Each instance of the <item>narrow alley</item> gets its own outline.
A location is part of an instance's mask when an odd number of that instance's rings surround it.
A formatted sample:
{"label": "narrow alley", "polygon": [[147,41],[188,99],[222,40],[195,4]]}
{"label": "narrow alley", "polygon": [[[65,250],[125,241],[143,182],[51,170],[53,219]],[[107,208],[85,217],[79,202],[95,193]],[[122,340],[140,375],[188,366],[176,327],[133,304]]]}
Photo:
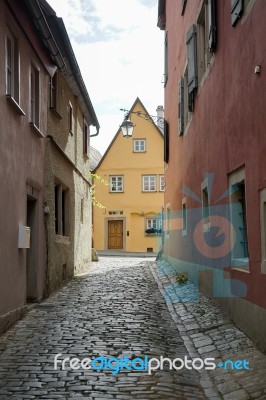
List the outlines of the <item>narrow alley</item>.
{"label": "narrow alley", "polygon": [[[181,303],[169,293],[176,289],[173,270],[162,262],[155,263],[153,258],[134,258],[100,257],[100,261],[92,265],[84,275],[75,278],[67,285],[41,304],[35,305],[21,321],[0,338],[0,399],[20,400],[25,399],[118,399],[124,400],[135,399],[223,399],[227,400],[266,399],[266,356],[256,349],[250,340],[240,331],[207,299],[200,297],[198,303]],[[150,372],[142,370],[135,365],[135,370],[127,368],[120,370],[97,368],[92,369],[78,368],[74,362],[71,369],[69,361],[62,365],[63,358],[78,359],[104,357],[118,359],[125,356],[130,360],[137,358],[141,362],[144,357],[160,359],[160,355],[173,360],[213,357],[217,366],[220,359],[246,359],[250,364],[250,370],[235,368],[216,368],[212,370],[180,368],[169,370],[169,363],[165,361],[163,371],[158,368]],[[56,354],[59,359],[55,367]],[[187,290],[191,290],[188,283]]]}

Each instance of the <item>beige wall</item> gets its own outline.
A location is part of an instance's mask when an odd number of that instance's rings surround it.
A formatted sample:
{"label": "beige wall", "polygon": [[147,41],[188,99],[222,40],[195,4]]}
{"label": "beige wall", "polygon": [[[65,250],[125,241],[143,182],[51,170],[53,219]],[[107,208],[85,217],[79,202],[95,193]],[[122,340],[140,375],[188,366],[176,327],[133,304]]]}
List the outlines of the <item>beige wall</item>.
{"label": "beige wall", "polygon": [[[80,271],[90,263],[91,259],[91,199],[89,181],[89,158],[83,151],[83,115],[79,105],[78,98],[74,95],[69,87],[66,79],[60,74],[58,74],[57,89],[57,103],[56,112],[49,110],[48,117],[48,132],[56,141],[61,148],[61,153],[51,139],[47,147],[46,162],[46,201],[50,210],[50,214],[47,218],[47,230],[49,239],[48,264],[49,278],[47,284],[49,293],[57,287],[61,285],[64,279],[68,279],[75,273]],[[67,209],[69,214],[68,221],[68,231],[64,236],[55,233],[55,201],[54,186],[55,182],[60,183],[67,187],[69,196]],[[73,108],[73,130],[69,133],[68,120],[68,113],[69,101]]]}
{"label": "beige wall", "polygon": [[[57,93],[57,102],[56,113],[52,110],[48,110],[48,133],[54,138],[66,155],[66,157],[57,149],[52,140],[50,140],[47,147],[46,162],[46,201],[50,210],[50,215],[46,217],[47,221],[47,230],[49,239],[48,243],[48,264],[49,278],[47,284],[48,292],[52,291],[57,287],[61,285],[64,279],[69,279],[74,273],[82,270],[91,260],[91,199],[89,182],[89,158],[83,151],[83,115],[79,105],[77,96],[74,96],[65,78],[60,74],[58,74]],[[55,233],[55,207],[54,186],[55,182],[60,182],[68,188],[69,198],[68,208],[69,216],[68,232],[66,236],[59,235]],[[70,133],[68,127],[68,114],[69,100],[73,107],[73,132]]]}

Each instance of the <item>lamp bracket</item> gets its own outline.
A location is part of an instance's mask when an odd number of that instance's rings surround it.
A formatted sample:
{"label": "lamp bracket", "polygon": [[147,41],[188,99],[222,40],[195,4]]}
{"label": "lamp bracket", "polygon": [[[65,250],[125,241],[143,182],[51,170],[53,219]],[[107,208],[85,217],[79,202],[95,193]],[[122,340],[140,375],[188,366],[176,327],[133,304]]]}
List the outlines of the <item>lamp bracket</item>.
{"label": "lamp bracket", "polygon": [[150,122],[156,123],[159,122],[163,122],[166,120],[162,117],[154,116],[144,113],[140,111],[131,111],[124,109],[120,108],[122,109],[119,110],[125,112],[126,117],[129,118],[130,116],[130,114],[134,114]]}

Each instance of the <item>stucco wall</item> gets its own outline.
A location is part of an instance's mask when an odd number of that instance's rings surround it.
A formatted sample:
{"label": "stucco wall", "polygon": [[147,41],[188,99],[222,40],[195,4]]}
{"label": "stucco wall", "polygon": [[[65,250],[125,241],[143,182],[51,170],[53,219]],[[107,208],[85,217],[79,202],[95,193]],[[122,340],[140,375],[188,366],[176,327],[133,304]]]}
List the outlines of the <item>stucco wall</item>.
{"label": "stucco wall", "polygon": [[[264,65],[266,61],[266,48],[258,38],[264,37],[266,33],[264,19],[266,3],[262,0],[250,1],[249,11],[245,12],[234,28],[231,24],[231,1],[217,1],[217,47],[210,65],[204,78],[199,84],[191,120],[183,137],[178,137],[178,122],[176,111],[178,107],[178,81],[184,73],[187,60],[186,35],[191,25],[197,22],[203,1],[187,2],[185,13],[181,17],[181,2],[166,1],[166,26],[165,30],[168,34],[169,57],[168,61],[169,71],[168,81],[165,88],[165,115],[170,127],[169,163],[166,173],[166,185],[165,202],[173,212],[182,209],[183,185],[187,186],[195,195],[187,196],[187,207],[190,209],[202,207],[195,197],[201,198],[201,185],[207,172],[214,174],[211,198],[211,206],[215,205],[217,200],[228,188],[230,174],[243,166],[245,170],[246,198],[249,251],[249,272],[230,268],[230,277],[245,283],[248,290],[244,300],[237,300],[236,305],[230,305],[231,312],[237,320],[237,306],[245,309],[245,304],[249,303],[249,309],[265,309],[266,305],[265,289],[266,285],[266,275],[261,270],[261,253],[260,190],[266,187],[265,150],[265,131],[266,116],[264,109],[266,89]],[[166,243],[165,252],[174,258],[179,258],[176,242],[177,236],[174,232]],[[241,321],[248,331],[255,322],[251,312]],[[257,64],[262,66],[260,75],[253,73]],[[265,325],[260,323],[256,330],[265,329]],[[226,199],[218,204],[226,204]],[[261,316],[257,321],[261,321]]]}
{"label": "stucco wall", "polygon": [[[48,114],[48,132],[60,146],[66,157],[59,150],[55,145],[52,139],[48,141],[46,160],[46,201],[50,210],[50,214],[46,217],[47,221],[48,247],[48,273],[49,279],[47,283],[49,293],[62,284],[63,280],[68,279],[75,273],[81,271],[91,260],[91,199],[89,181],[89,157],[83,152],[83,115],[80,109],[77,96],[74,96],[69,86],[65,77],[59,72],[57,84],[57,103],[56,112],[49,109]],[[60,183],[64,185],[68,188],[69,198],[68,210],[69,214],[69,231],[66,236],[59,235],[55,233],[55,200],[54,187],[55,183]],[[69,100],[73,107],[73,133],[69,132],[68,123],[68,114]]]}
{"label": "stucco wall", "polygon": [[[41,298],[43,294],[44,284],[45,254],[45,242],[43,208],[44,184],[44,161],[45,139],[41,137],[30,126],[30,115],[29,90],[30,68],[32,63],[38,67],[40,72],[40,91],[42,95],[40,99],[40,130],[46,135],[48,75],[40,59],[34,51],[21,27],[18,26],[5,6],[2,0],[0,6],[0,52],[1,56],[0,69],[0,108],[1,112],[0,125],[0,176],[2,188],[0,195],[0,210],[1,215],[0,234],[1,239],[0,254],[0,314],[22,309],[26,302],[26,255],[29,250],[23,249],[18,249],[18,230],[19,224],[27,225],[27,195],[33,194],[36,200],[35,216],[37,221],[35,236],[36,268],[36,298]],[[5,95],[6,91],[5,72],[5,37],[7,23],[19,40],[20,64],[20,96],[19,103],[26,116],[20,115],[14,106],[8,102]]]}

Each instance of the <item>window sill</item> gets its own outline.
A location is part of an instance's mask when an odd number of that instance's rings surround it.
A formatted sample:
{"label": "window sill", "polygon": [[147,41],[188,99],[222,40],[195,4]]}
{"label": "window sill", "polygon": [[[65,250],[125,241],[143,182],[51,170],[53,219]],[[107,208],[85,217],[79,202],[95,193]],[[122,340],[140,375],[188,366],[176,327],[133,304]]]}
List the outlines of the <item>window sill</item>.
{"label": "window sill", "polygon": [[232,259],[231,262],[231,267],[233,270],[237,270],[242,272],[246,272],[249,273],[249,259],[247,258],[239,258],[237,259]]}
{"label": "window sill", "polygon": [[30,122],[30,125],[33,131],[38,134],[41,138],[44,138],[45,137],[38,127],[32,122]]}
{"label": "window sill", "polygon": [[62,117],[57,111],[54,107],[51,106],[49,107],[52,112],[58,119],[62,120]]}
{"label": "window sill", "polygon": [[124,193],[124,191],[109,191],[109,193],[117,193],[115,194],[120,193]]}
{"label": "window sill", "polygon": [[56,234],[55,238],[55,242],[64,244],[69,245],[71,244],[70,238],[68,236],[64,236],[62,235]]}
{"label": "window sill", "polygon": [[7,94],[6,97],[10,104],[12,104],[16,110],[19,114],[19,115],[24,116],[25,116],[25,113],[14,98],[10,95]]}

